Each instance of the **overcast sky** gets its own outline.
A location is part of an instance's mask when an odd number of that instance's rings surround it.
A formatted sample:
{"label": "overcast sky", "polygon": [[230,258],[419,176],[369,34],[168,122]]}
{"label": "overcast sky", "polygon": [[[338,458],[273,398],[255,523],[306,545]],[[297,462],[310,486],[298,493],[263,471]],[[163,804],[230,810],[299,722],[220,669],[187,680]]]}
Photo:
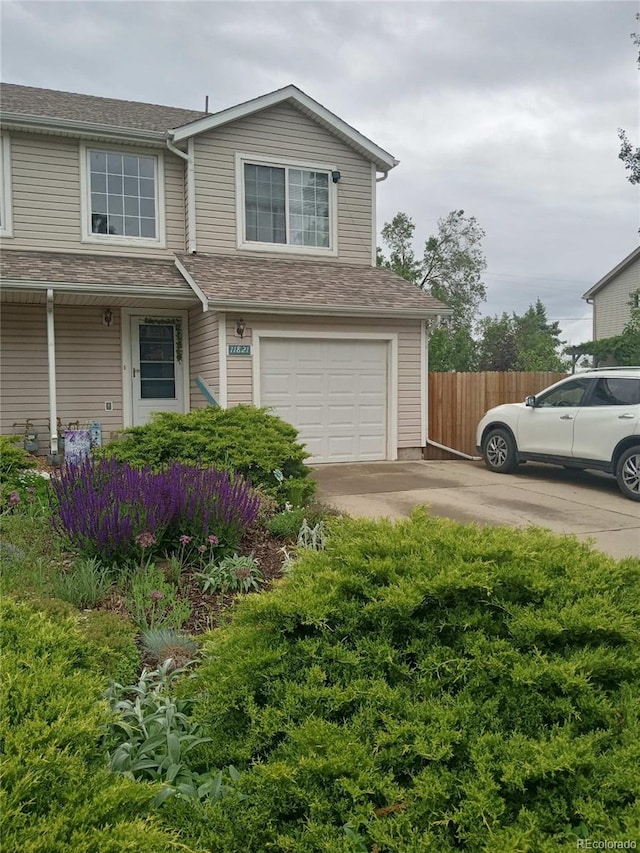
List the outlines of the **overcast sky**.
{"label": "overcast sky", "polygon": [[4,81],[203,110],[207,93],[210,110],[222,109],[292,82],[402,161],[379,188],[378,229],[402,209],[416,223],[416,248],[419,253],[441,216],[461,207],[485,228],[487,302],[482,313],[521,312],[539,296],[570,342],[589,339],[591,310],[580,296],[638,244],[638,188],[628,183],[619,155],[618,127],[626,128],[634,143],[640,145],[639,76],[631,33],[640,29],[634,17],[639,3],[623,1],[443,2],[171,2],[3,2],[0,6],[2,30],[1,73]]}

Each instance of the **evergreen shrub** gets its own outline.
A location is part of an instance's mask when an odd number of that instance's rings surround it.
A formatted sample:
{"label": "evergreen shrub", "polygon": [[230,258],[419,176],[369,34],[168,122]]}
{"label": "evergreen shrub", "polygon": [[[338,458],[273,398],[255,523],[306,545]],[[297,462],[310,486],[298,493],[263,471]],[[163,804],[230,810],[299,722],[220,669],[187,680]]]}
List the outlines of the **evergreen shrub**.
{"label": "evergreen shrub", "polygon": [[102,740],[103,728],[110,718],[105,702],[99,699],[107,684],[93,670],[92,650],[70,621],[57,624],[24,605],[5,600],[1,604],[0,638],[3,651],[3,676],[0,683],[2,714],[0,721],[1,764],[0,811],[2,850],[24,853],[158,853],[186,849],[150,815],[157,787],[120,776],[108,770]]}
{"label": "evergreen shrub", "polygon": [[[155,413],[147,425],[125,429],[120,440],[105,446],[99,453],[136,467],[150,466],[156,468],[172,462],[221,467],[239,473],[284,505],[294,488],[302,503],[315,492],[315,483],[309,477],[310,470],[303,462],[310,455],[298,441],[295,428],[265,409],[246,405],[239,405],[227,409],[209,407],[182,414],[163,412]],[[282,473],[281,480],[274,475],[274,470]]]}
{"label": "evergreen shrub", "polygon": [[290,576],[272,591],[239,602],[232,623],[208,635],[203,662],[188,690],[195,695],[194,715],[210,741],[199,749],[200,770],[232,764],[243,771],[236,789],[246,800],[224,799],[198,820],[189,817],[193,840],[213,853],[241,850],[245,853],[334,851],[511,853],[576,849],[576,839],[640,839],[640,631],[640,559],[616,561],[578,542],[537,529],[481,528],[430,517],[422,509],[403,522],[332,520],[326,551],[304,551]]}

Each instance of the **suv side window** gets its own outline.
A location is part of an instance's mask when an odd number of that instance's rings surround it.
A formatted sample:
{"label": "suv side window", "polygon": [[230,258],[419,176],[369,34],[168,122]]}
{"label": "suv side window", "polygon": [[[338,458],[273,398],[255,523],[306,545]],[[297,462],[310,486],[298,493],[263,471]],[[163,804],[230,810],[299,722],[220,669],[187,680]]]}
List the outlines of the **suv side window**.
{"label": "suv side window", "polygon": [[601,377],[596,382],[593,392],[588,401],[588,406],[627,406],[640,404],[640,379],[616,377]]}
{"label": "suv side window", "polygon": [[592,378],[578,378],[568,381],[548,392],[536,398],[536,405],[540,407],[575,407],[580,405],[586,391],[593,381]]}

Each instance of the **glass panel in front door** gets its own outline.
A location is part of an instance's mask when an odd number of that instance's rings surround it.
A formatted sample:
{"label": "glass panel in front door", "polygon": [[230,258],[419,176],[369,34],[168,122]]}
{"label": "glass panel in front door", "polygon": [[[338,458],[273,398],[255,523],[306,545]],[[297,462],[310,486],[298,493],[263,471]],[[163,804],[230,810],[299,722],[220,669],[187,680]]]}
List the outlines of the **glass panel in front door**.
{"label": "glass panel in front door", "polygon": [[176,399],[175,359],[175,328],[173,324],[149,324],[139,323],[140,389],[141,399]]}

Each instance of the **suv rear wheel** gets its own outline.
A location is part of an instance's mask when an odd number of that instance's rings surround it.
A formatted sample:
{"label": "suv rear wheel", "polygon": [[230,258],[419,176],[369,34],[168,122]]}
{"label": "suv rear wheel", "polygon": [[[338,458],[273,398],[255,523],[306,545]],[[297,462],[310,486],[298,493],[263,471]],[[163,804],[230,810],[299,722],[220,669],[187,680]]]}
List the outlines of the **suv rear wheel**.
{"label": "suv rear wheel", "polygon": [[488,432],[483,441],[482,448],[486,466],[491,470],[500,473],[512,473],[517,467],[518,463],[515,443],[511,435],[507,430],[500,428],[495,428]]}
{"label": "suv rear wheel", "polygon": [[618,462],[616,475],[618,484],[620,489],[625,496],[633,500],[640,501],[640,444],[629,448],[623,452]]}

